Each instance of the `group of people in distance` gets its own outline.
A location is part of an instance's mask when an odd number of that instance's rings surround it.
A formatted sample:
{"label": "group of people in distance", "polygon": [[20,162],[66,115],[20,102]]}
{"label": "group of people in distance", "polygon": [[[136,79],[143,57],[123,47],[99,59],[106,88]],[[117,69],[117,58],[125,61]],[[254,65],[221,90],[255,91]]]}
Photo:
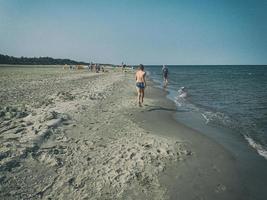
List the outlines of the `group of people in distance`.
{"label": "group of people in distance", "polygon": [[[135,77],[136,81],[137,95],[137,99],[139,106],[142,106],[144,99],[144,91],[146,87],[146,72],[144,70],[144,66],[141,64],[140,64],[136,73]],[[168,83],[168,73],[169,73],[168,69],[164,64],[162,68],[163,82],[163,87],[166,88]]]}
{"label": "group of people in distance", "polygon": [[[91,62],[88,68],[88,70],[93,71],[95,71],[97,74],[101,69],[101,68],[100,64],[95,63],[94,65],[92,62]],[[102,72],[104,70],[103,66],[102,68]]]}

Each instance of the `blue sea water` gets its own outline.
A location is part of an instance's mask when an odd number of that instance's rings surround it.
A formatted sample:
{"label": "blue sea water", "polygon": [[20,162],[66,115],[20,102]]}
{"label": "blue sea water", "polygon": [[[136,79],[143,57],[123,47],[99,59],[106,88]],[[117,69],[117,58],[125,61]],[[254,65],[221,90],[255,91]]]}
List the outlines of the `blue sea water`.
{"label": "blue sea water", "polygon": [[[169,97],[177,104],[177,112],[189,114],[187,120],[190,125],[190,120],[197,120],[204,121],[205,126],[210,127],[222,128],[230,130],[232,134],[241,135],[241,138],[257,151],[257,153],[267,159],[267,66],[228,66],[168,66],[169,72],[169,83],[166,89],[170,92]],[[150,78],[162,85],[162,75],[161,70],[162,66],[146,66]]]}

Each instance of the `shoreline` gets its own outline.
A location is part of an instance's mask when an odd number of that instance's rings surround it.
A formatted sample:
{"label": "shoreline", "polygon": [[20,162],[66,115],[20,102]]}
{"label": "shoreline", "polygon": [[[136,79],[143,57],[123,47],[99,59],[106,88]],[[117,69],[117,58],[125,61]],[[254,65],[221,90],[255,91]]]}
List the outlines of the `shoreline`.
{"label": "shoreline", "polygon": [[[166,100],[165,106],[160,106],[156,109],[154,108],[147,112],[145,118],[149,119],[156,127],[151,127],[147,126],[147,128],[165,131],[163,130],[164,125],[168,129],[168,133],[175,137],[183,138],[183,141],[191,141],[189,145],[193,152],[193,156],[186,160],[183,167],[179,166],[175,166],[171,169],[166,171],[168,175],[163,176],[164,183],[168,184],[168,188],[172,188],[171,193],[171,199],[175,199],[179,198],[186,199],[196,199],[194,198],[213,199],[265,199],[266,195],[265,188],[267,177],[265,170],[267,166],[266,160],[261,156],[256,153],[254,149],[244,142],[237,141],[232,138],[223,136],[224,132],[217,133],[218,130],[214,129],[209,130],[208,134],[203,132],[204,129],[200,129],[200,131],[193,126],[189,126],[188,123],[179,122],[176,116],[177,110],[174,102],[167,97],[169,93],[165,91],[164,95],[159,95],[155,98],[162,98]],[[157,94],[162,93],[162,89],[158,88],[158,83],[152,82],[156,85],[154,89]],[[213,137],[213,133],[222,134],[224,141],[220,141],[220,138]],[[197,183],[191,183],[187,181],[191,178],[195,179]],[[165,119],[165,123],[159,123],[161,119]],[[194,191],[194,187],[197,187],[199,191]],[[178,177],[184,177],[182,182]],[[225,142],[229,142],[228,146],[225,146]],[[205,173],[212,177],[205,177]],[[183,181],[189,184],[185,186]],[[182,188],[182,192],[176,191]],[[169,179],[169,177],[176,177],[176,178]],[[150,114],[151,110],[155,114]],[[192,172],[197,178],[193,177]],[[190,192],[190,186],[193,192]]]}
{"label": "shoreline", "polygon": [[[9,79],[10,71],[1,69],[5,78],[0,83],[5,90],[1,93],[5,107],[1,111],[4,117],[0,118],[1,132],[0,139],[3,145],[0,149],[1,156],[0,197],[5,199],[20,198],[54,198],[135,199],[264,199],[265,196],[251,194],[251,188],[247,188],[241,175],[236,157],[218,143],[204,134],[178,122],[175,118],[176,107],[173,102],[166,97],[167,92],[155,87],[155,83],[149,80],[145,95],[144,106],[140,108],[136,102],[136,92],[134,84],[134,72],[122,72],[115,69],[105,73],[91,73],[85,70],[71,72],[60,69],[38,69],[33,72],[29,67],[22,75],[20,69],[15,75],[12,68],[12,79]],[[16,107],[18,102],[27,105]],[[30,94],[30,98],[25,98],[26,94]]]}
{"label": "shoreline", "polygon": [[149,98],[157,99],[157,106],[150,107],[146,108],[144,112],[137,114],[137,118],[147,121],[143,124],[143,128],[152,132],[158,134],[175,139],[178,139],[186,143],[186,146],[192,151],[192,155],[181,164],[174,165],[166,170],[166,174],[162,175],[161,179],[162,183],[166,185],[169,190],[170,199],[223,199],[244,199],[240,188],[238,187],[239,183],[235,160],[232,154],[229,152],[221,145],[199,132],[178,122],[174,117],[176,110],[175,104],[165,96],[168,94],[155,86],[152,82],[152,86],[147,88],[146,97]]}

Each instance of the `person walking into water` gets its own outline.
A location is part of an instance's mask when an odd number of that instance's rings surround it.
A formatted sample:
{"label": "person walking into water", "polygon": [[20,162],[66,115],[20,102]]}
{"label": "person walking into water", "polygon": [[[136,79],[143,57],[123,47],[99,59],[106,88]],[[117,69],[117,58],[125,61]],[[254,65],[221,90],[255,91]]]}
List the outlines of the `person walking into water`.
{"label": "person walking into water", "polygon": [[163,78],[163,82],[164,88],[166,88],[168,83],[168,68],[164,65],[163,64],[162,70]]}
{"label": "person walking into water", "polygon": [[146,85],[146,79],[145,81],[146,72],[144,70],[144,66],[141,64],[140,64],[136,73],[135,80],[136,78],[136,86],[138,95],[137,98],[139,105],[140,106],[142,106],[144,97],[144,92]]}

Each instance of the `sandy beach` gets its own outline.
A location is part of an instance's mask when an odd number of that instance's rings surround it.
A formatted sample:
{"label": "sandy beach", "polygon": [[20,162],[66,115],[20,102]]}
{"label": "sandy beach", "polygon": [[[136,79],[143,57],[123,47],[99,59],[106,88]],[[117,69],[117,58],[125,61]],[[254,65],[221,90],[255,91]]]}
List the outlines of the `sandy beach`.
{"label": "sandy beach", "polygon": [[256,191],[261,191],[261,187],[247,188],[246,184],[242,178],[238,157],[210,138],[176,121],[174,116],[177,111],[174,103],[166,98],[167,92],[156,87],[156,83],[148,80],[143,108],[139,107],[136,100],[136,93],[134,75],[134,71],[130,70],[123,72],[119,69],[106,68],[106,72],[96,73],[85,70],[64,70],[60,67],[2,67],[0,83],[1,87],[0,134],[1,145],[0,150],[0,199],[7,199],[255,199]]}
{"label": "sandy beach", "polygon": [[267,200],[267,25],[267,0],[249,1],[207,1],[201,2],[197,0],[153,1],[121,0],[103,1],[37,1],[0,1],[0,165],[0,200],[195,200]]}
{"label": "sandy beach", "polygon": [[138,117],[136,113],[143,113],[157,102],[152,98],[146,98],[146,105],[141,108],[137,107],[133,72],[125,72],[110,70],[106,73],[90,73],[84,70],[72,71],[55,68],[1,68],[1,157],[1,175],[0,179],[1,187],[0,195],[2,199],[136,199],[169,199],[167,189],[160,181],[159,176],[172,164],[181,162],[189,157],[192,153],[185,143],[176,138],[169,137],[159,131],[145,129],[141,126],[147,122]]}

